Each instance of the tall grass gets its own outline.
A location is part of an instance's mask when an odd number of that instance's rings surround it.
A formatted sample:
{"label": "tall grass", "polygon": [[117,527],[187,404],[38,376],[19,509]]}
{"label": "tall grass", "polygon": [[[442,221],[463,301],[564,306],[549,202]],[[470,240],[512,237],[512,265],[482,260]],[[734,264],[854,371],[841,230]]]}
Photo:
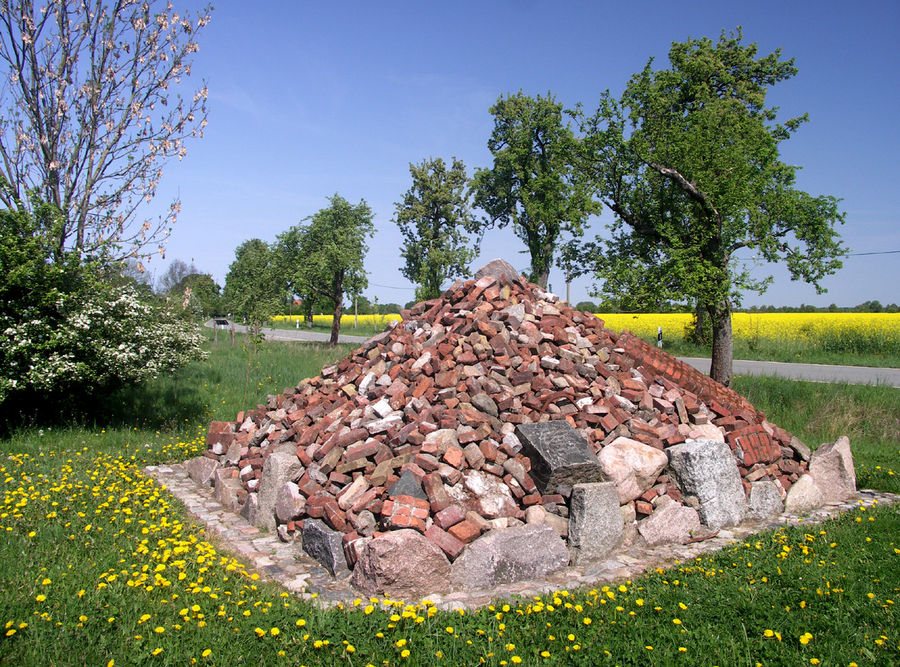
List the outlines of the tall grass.
{"label": "tall grass", "polygon": [[734,387],[773,422],[794,433],[812,448],[845,435],[849,436],[854,457],[858,484],[862,488],[874,488],[900,494],[900,389],[881,386],[817,383],[786,380],[779,378],[741,376],[735,379]]}

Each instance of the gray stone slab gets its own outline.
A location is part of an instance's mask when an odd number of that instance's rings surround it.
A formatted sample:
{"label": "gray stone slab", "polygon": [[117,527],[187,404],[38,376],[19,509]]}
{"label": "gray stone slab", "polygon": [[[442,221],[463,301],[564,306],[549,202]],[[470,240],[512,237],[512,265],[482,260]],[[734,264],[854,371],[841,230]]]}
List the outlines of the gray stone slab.
{"label": "gray stone slab", "polygon": [[414,475],[410,471],[406,470],[401,475],[399,479],[388,489],[388,497],[390,498],[402,495],[410,496],[427,501],[429,500],[421,485]]}
{"label": "gray stone slab", "polygon": [[565,544],[554,529],[548,525],[526,525],[491,531],[472,542],[451,567],[450,578],[454,589],[484,588],[543,577],[566,566],[569,560],[569,553]]}
{"label": "gray stone slab", "polygon": [[348,568],[342,545],[342,533],[332,530],[321,520],[306,518],[303,523],[302,545],[303,551],[319,562],[333,575],[346,571]]}
{"label": "gray stone slab", "polygon": [[267,457],[264,464],[258,494],[259,506],[255,524],[259,527],[273,532],[276,524],[275,507],[278,492],[285,483],[289,482],[302,472],[303,467],[296,454],[296,445],[288,444],[280,446]]}
{"label": "gray stone slab", "polygon": [[698,503],[697,510],[702,522],[713,529],[740,524],[746,510],[746,501],[736,461],[728,446],[721,442],[701,439],[679,444],[667,449],[671,473],[685,498],[685,504],[690,504],[692,498]]}
{"label": "gray stone slab", "polygon": [[577,484],[573,487],[569,507],[568,538],[573,562],[579,564],[586,561],[604,558],[622,543],[624,523],[620,509],[615,482],[598,483]]}
{"label": "gray stone slab", "polygon": [[476,271],[474,276],[476,280],[489,275],[495,277],[501,282],[515,283],[519,280],[520,276],[519,272],[510,264],[503,259],[497,258],[492,260]]}
{"label": "gray stone slab", "polygon": [[604,478],[601,467],[589,444],[568,422],[561,420],[518,425],[515,432],[522,444],[524,453],[531,459],[531,476],[542,493],[555,493],[560,485],[570,487],[580,483],[603,482]]}
{"label": "gray stone slab", "polygon": [[746,518],[762,520],[781,513],[785,508],[779,490],[780,484],[772,480],[751,482],[747,508]]}
{"label": "gray stone slab", "polygon": [[201,485],[206,486],[211,486],[214,481],[214,473],[220,466],[219,461],[204,456],[200,456],[183,462],[184,468],[192,480]]}
{"label": "gray stone slab", "polygon": [[809,461],[809,472],[822,494],[825,501],[842,501],[856,493],[856,483],[855,470],[849,440],[846,436],[842,436],[833,442],[821,445],[813,452]]}

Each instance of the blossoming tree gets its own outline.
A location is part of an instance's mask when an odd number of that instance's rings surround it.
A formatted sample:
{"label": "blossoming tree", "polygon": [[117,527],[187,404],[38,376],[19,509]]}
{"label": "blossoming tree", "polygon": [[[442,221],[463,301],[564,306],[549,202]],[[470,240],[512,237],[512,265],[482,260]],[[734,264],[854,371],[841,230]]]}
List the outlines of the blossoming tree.
{"label": "blossoming tree", "polygon": [[162,4],[149,0],[50,0],[42,7],[29,0],[3,0],[0,15],[0,180],[8,186],[0,189],[0,201],[7,209],[31,211],[31,192],[65,215],[53,252],[58,257],[69,248],[89,256],[101,248],[117,257],[140,257],[160,252],[179,210],[179,201],[172,202],[167,213],[152,221],[138,216],[138,207],[154,198],[162,173],[162,165],[171,157],[184,158],[187,138],[201,136],[206,122],[206,86],[185,93],[184,80],[190,76],[192,56],[198,49],[197,34],[210,18],[208,7],[192,18],[175,11],[171,3]]}

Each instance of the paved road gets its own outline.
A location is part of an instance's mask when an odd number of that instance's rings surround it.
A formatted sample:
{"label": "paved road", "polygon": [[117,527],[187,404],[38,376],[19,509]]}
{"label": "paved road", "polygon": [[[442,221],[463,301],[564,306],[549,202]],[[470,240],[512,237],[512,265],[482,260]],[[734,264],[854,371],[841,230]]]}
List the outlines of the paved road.
{"label": "paved road", "polygon": [[[306,330],[302,328],[298,329],[278,329],[265,327],[260,329],[268,340],[283,341],[326,342],[330,342],[330,334]],[[359,344],[367,340],[369,337],[339,334],[339,343],[355,344]],[[242,333],[247,333],[247,327],[234,323],[235,332]],[[211,320],[206,323],[206,326],[211,328],[214,322]]]}
{"label": "paved road", "polygon": [[[733,360],[733,372],[737,375],[774,376],[797,380],[824,382],[844,382],[852,384],[879,384],[900,388],[900,369],[888,368],[810,364],[763,361]],[[709,373],[711,360],[703,358],[682,358],[680,359],[704,373]]]}
{"label": "paved road", "polygon": [[[762,361],[734,360],[733,370],[736,375],[775,376],[790,379],[823,382],[844,382],[852,384],[878,384],[900,388],[900,369],[789,363]],[[262,331],[269,340],[284,341],[328,342],[331,337],[327,334],[299,329],[281,329],[263,328]],[[709,358],[679,358],[704,373],[708,373],[710,366]],[[365,341],[366,337],[340,334],[339,343],[359,344]],[[235,330],[240,333],[246,332],[245,326],[235,324]],[[212,321],[208,321],[206,325],[212,327]]]}

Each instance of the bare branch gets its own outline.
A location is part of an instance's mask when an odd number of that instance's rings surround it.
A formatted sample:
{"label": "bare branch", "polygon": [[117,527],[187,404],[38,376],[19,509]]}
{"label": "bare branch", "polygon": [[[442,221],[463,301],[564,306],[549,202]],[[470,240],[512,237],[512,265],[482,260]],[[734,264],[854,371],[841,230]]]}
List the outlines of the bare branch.
{"label": "bare branch", "polygon": [[201,136],[206,122],[206,87],[186,91],[183,82],[190,74],[198,31],[209,22],[209,8],[190,20],[173,9],[171,4],[148,0],[50,0],[46,8],[36,10],[31,0],[4,1],[0,19],[0,88],[0,176],[8,182],[8,192],[0,192],[0,201],[9,206],[29,208],[27,193],[33,191],[62,210],[65,222],[59,241],[61,250],[71,247],[90,253],[102,246],[121,256],[152,254],[174,219],[177,205],[153,224],[139,218],[139,209],[154,198],[162,173],[161,166],[172,157],[184,158],[188,139]]}

